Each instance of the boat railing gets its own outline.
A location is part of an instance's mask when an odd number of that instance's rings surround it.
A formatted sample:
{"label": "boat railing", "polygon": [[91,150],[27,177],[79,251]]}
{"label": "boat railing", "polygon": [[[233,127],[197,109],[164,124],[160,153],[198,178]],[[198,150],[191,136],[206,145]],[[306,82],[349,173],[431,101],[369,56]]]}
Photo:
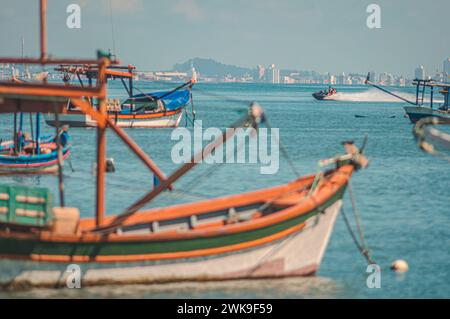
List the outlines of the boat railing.
{"label": "boat railing", "polygon": [[426,88],[429,88],[430,92],[429,107],[433,109],[434,103],[434,87],[443,88],[438,92],[444,95],[444,103],[440,108],[444,110],[448,110],[449,102],[449,91],[450,85],[449,83],[437,82],[432,79],[413,79],[412,85],[416,86],[416,94],[415,101],[411,101],[380,86],[374,83],[369,80],[370,77],[368,73],[365,83],[382,91],[388,94],[406,102],[412,105],[421,107],[425,104],[425,100]]}

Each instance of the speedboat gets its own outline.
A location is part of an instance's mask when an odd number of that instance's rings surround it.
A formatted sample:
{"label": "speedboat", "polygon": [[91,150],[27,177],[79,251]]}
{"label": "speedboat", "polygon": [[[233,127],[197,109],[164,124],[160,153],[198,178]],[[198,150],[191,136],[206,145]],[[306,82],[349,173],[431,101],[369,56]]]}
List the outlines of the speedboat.
{"label": "speedboat", "polygon": [[319,91],[315,92],[312,94],[315,99],[320,100],[324,100],[331,99],[329,98],[337,93],[337,91],[335,88],[329,87],[330,88]]}

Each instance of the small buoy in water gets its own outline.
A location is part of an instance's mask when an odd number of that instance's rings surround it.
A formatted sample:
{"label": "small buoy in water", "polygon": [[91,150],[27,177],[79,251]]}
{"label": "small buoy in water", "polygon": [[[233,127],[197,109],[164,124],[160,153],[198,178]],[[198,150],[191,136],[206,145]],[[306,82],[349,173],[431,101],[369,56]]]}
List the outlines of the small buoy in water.
{"label": "small buoy in water", "polygon": [[391,265],[391,270],[402,273],[407,272],[409,267],[407,262],[404,260],[395,260]]}
{"label": "small buoy in water", "polygon": [[107,158],[106,161],[106,171],[107,173],[111,173],[115,172],[115,163],[113,158]]}

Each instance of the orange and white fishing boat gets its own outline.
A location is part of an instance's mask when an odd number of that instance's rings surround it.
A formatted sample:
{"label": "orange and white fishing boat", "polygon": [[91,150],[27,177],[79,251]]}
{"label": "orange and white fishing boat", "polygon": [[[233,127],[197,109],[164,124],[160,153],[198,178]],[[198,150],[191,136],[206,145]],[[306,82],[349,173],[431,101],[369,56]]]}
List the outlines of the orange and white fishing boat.
{"label": "orange and white fishing boat", "polygon": [[[58,175],[59,205],[54,203],[52,194],[46,189],[33,187],[0,185],[0,286],[9,288],[30,286],[45,287],[65,286],[78,275],[82,286],[113,284],[154,283],[189,280],[217,280],[247,278],[268,278],[312,275],[318,270],[340,208],[346,187],[354,171],[367,165],[366,157],[350,142],[345,143],[346,154],[321,161],[320,167],[333,166],[329,169],[309,176],[294,178],[291,182],[266,189],[190,203],[145,210],[145,205],[162,193],[174,189],[176,181],[196,165],[199,154],[195,154],[190,161],[168,176],[164,175],[153,162],[107,114],[105,102],[107,94],[106,69],[113,61],[101,54],[97,61],[80,61],[48,59],[45,50],[45,33],[41,27],[41,59],[27,59],[25,63],[48,64],[73,63],[98,64],[98,81],[94,87],[68,86],[53,84],[0,83],[0,112],[14,112],[19,104],[22,112],[52,112],[56,117],[65,110],[67,98],[97,122],[96,208],[92,218],[81,218],[78,209],[64,206],[63,174]],[[115,133],[125,144],[159,179],[160,183],[119,215],[105,214],[106,129]],[[257,127],[264,123],[265,115],[258,105],[252,103],[247,114],[234,127]],[[206,147],[201,153],[205,158],[234,135],[227,132]],[[25,59],[0,58],[0,63],[24,63]],[[45,0],[41,0],[41,26],[45,26]],[[95,110],[85,97],[98,99],[99,107]]]}
{"label": "orange and white fishing boat", "polygon": [[335,168],[318,175],[312,175],[296,179],[286,184],[256,191],[197,202],[147,210],[139,210],[143,205],[163,191],[188,169],[185,165],[161,182],[160,186],[151,191],[122,215],[103,217],[99,206],[96,218],[80,219],[78,210],[73,208],[52,207],[51,196],[45,189],[0,186],[0,193],[0,251],[1,285],[5,287],[18,287],[29,286],[52,287],[65,286],[71,274],[67,272],[74,263],[80,267],[82,285],[150,283],[191,280],[217,280],[247,278],[268,278],[312,275],[318,270],[339,211],[346,186],[362,155],[358,153],[348,154],[324,162],[336,164]]}
{"label": "orange and white fishing boat", "polygon": [[[111,98],[106,100],[106,105],[108,117],[114,121],[117,126],[127,128],[171,128],[178,127],[181,121],[183,115],[183,111],[190,103],[192,106],[192,114],[195,120],[195,112],[193,108],[192,95],[192,88],[195,82],[195,77],[187,82],[171,90],[166,91],[148,92],[143,92],[134,85],[135,67],[131,65],[125,66],[110,65],[105,71],[107,80],[114,79],[120,79],[123,86],[128,95],[125,99]],[[70,80],[72,76],[76,76],[81,86],[86,85],[82,79],[87,80],[87,86],[92,87],[94,81],[98,75],[98,70],[97,65],[61,65],[55,68],[55,70],[62,73],[65,85],[71,85]],[[71,127],[97,127],[97,122],[89,115],[85,114],[75,105],[68,100],[67,106],[63,114],[59,114],[58,125],[67,125]],[[46,123],[51,126],[56,126],[56,120],[54,114],[46,112],[45,117]],[[99,107],[92,100],[88,100],[95,108]],[[135,90],[139,90],[140,94],[134,94]]]}

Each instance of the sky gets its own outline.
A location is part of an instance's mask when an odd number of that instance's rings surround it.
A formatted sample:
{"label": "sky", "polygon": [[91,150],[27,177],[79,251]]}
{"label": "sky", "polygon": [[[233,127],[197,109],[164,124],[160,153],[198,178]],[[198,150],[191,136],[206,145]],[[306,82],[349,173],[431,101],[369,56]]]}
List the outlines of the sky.
{"label": "sky", "polygon": [[[365,73],[370,70],[377,72],[389,72],[399,75],[412,76],[417,65],[423,65],[427,73],[433,75],[437,69],[442,70],[443,60],[450,57],[450,0],[425,1],[419,0],[192,0],[48,0],[48,52],[54,56],[94,58],[97,49],[115,49],[118,58],[125,64],[133,64],[142,70],[154,70],[171,69],[173,65],[195,57],[212,58],[223,63],[252,68],[259,64],[266,66],[273,63],[281,69],[294,69],[336,73],[347,72]],[[38,0],[0,0],[0,56],[21,55],[21,36],[25,41],[25,56],[38,56]],[[370,3],[379,4],[381,11],[381,29],[369,29],[366,24],[367,14],[366,9]],[[68,29],[66,7],[73,3],[81,6],[81,29]]]}

